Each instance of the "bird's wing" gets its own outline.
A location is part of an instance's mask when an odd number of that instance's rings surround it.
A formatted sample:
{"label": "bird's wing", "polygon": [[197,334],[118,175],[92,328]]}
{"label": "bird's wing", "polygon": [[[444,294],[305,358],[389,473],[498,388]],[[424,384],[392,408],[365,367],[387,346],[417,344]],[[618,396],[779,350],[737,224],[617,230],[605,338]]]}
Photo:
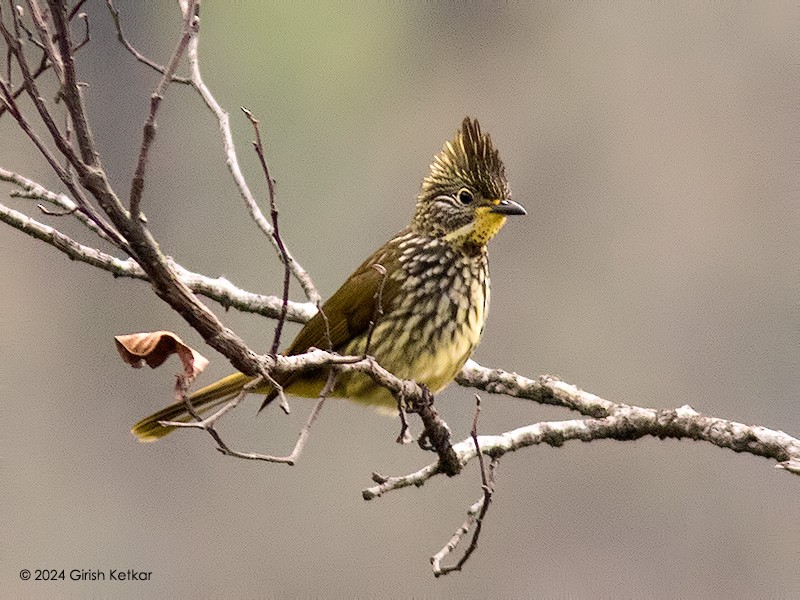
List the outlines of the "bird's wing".
{"label": "bird's wing", "polygon": [[[282,354],[289,355],[301,354],[312,347],[327,350],[341,351],[351,340],[367,332],[377,313],[377,302],[380,295],[382,310],[388,313],[400,290],[400,283],[387,275],[397,269],[400,256],[399,239],[409,231],[404,230],[365,261],[323,305],[320,310],[305,325],[291,344]],[[278,379],[278,383],[285,388],[303,375],[295,372]],[[266,397],[262,408],[278,395],[274,389]]]}

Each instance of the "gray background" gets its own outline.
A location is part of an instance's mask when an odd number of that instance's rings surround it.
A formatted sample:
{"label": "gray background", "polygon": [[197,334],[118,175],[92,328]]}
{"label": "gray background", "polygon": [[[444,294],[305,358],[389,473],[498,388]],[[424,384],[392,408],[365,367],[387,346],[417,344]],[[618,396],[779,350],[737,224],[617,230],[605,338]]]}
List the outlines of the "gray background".
{"label": "gray background", "polygon": [[[262,119],[287,242],[326,296],[374,249],[406,224],[429,161],[466,115],[478,117],[501,151],[515,195],[531,214],[509,224],[492,244],[493,306],[477,361],[532,376],[550,372],[609,399],[655,407],[690,405],[703,413],[800,433],[798,230],[796,9],[788,3],[535,3],[459,4],[206,2],[203,7],[201,54],[207,83],[230,113],[246,176],[261,198],[265,196],[242,104]],[[445,543],[479,493],[477,469],[365,504],[359,495],[373,470],[395,475],[415,470],[432,459],[415,448],[395,445],[398,422],[342,401],[326,405],[301,462],[294,468],[226,459],[197,431],[177,434],[156,445],[139,445],[127,431],[134,421],[169,401],[176,361],[157,371],[129,369],[115,354],[113,334],[171,328],[213,359],[202,384],[231,369],[141,282],[115,280],[3,225],[0,230],[2,447],[0,454],[3,587],[13,596],[480,597],[795,597],[800,595],[798,481],[762,459],[688,441],[601,442],[529,449],[505,458],[479,549],[463,573],[434,580],[427,559]],[[256,291],[278,293],[281,273],[273,252],[246,214],[224,165],[215,120],[190,90],[174,85],[164,102],[142,205],[163,248],[185,266]],[[93,41],[78,60],[95,133],[113,183],[126,196],[155,76],[120,50],[102,3],[90,1]],[[242,407],[222,430],[240,449],[287,452],[311,404],[297,398],[288,419],[274,410],[256,419],[256,400]],[[181,26],[174,2],[120,3],[130,37],[142,51],[165,63]],[[486,434],[572,414],[513,399],[485,396],[481,427]],[[21,568],[152,570],[151,583],[20,582]],[[0,122],[0,164],[62,190],[7,115]],[[436,401],[459,439],[466,436],[473,411],[473,391],[453,386]],[[218,311],[254,348],[269,348],[273,324],[258,317]],[[90,239],[70,220],[47,219],[75,235]],[[8,199],[3,185],[3,200],[36,214],[30,202]]]}

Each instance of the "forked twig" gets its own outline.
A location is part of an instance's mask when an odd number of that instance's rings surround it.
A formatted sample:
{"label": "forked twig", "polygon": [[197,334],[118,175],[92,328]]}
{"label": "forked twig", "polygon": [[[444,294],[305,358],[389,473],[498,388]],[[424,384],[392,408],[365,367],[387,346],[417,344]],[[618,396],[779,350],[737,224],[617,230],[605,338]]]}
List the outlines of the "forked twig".
{"label": "forked twig", "polygon": [[[482,497],[468,509],[468,519],[459,527],[445,546],[431,558],[434,575],[438,577],[454,571],[460,571],[476,549],[482,528],[483,520],[487,512],[493,496],[496,467],[498,463],[498,459],[492,459],[488,474],[478,438],[478,420],[481,408],[481,398],[475,393],[476,407],[471,435],[479,461],[481,479]],[[441,561],[457,547],[463,537],[474,524],[475,528],[470,544],[456,565],[442,566]]]}
{"label": "forked twig", "polygon": [[[59,81],[64,84],[64,66],[59,52],[54,41],[54,36],[50,33],[48,24],[37,1],[31,0],[27,0],[27,3],[32,21],[39,37],[39,44],[37,44],[45,53]],[[32,34],[28,32],[29,39],[33,39]]]}
{"label": "forked twig", "polygon": [[[455,532],[446,545],[430,559],[435,577],[439,577],[453,571],[457,571],[461,569],[477,547],[477,542],[481,531],[483,520],[487,512],[492,493],[485,489],[482,497],[467,510],[467,519]],[[461,540],[474,525],[475,529],[470,545],[456,565],[442,567],[441,561],[457,547]],[[498,461],[493,459],[490,463],[487,478],[489,485],[493,486]]]}
{"label": "forked twig", "polygon": [[237,407],[250,392],[263,382],[264,378],[259,376],[246,383],[238,394],[207,417],[203,418],[195,409],[188,394],[188,385],[184,382],[180,382],[176,387],[176,400],[184,403],[190,416],[195,420],[191,421],[159,421],[159,425],[163,427],[190,428],[203,429],[212,435],[219,445],[224,446],[216,431],[214,426],[219,419],[231,410]]}
{"label": "forked twig", "polygon": [[[132,45],[124,34],[121,21],[119,10],[114,7],[112,0],[107,0],[107,6],[111,14],[116,30],[118,40],[134,58],[163,75],[166,75],[168,68],[153,61],[141,53]],[[174,72],[170,74],[170,80],[177,83],[191,85],[191,78],[176,75]]]}
{"label": "forked twig", "polygon": [[236,407],[242,399],[263,381],[263,377],[258,377],[247,383],[236,396],[211,415],[204,419],[197,413],[187,395],[185,387],[180,388],[181,399],[186,405],[194,421],[185,422],[165,421],[158,422],[162,427],[177,427],[202,429],[209,433],[216,443],[218,451],[227,456],[249,460],[254,460],[284,464],[293,466],[301,454],[309,437],[311,428],[319,415],[326,400],[334,388],[338,374],[331,366],[326,383],[321,391],[316,403],[299,434],[292,452],[285,456],[277,456],[251,452],[243,452],[235,450],[225,443],[215,428],[216,421],[226,413]]}

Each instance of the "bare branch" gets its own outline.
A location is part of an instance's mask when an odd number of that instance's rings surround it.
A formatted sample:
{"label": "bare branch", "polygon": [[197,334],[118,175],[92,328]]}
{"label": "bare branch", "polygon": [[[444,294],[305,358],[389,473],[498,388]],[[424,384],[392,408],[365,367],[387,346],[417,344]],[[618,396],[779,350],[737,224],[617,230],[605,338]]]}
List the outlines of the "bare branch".
{"label": "bare branch", "polygon": [[401,424],[400,431],[396,439],[396,443],[404,445],[410,443],[413,439],[407,417],[405,399],[401,393],[396,396],[397,404],[397,410],[399,419]]}
{"label": "bare branch", "polygon": [[53,37],[50,31],[43,13],[36,0],[27,0],[28,5],[33,23],[39,36],[40,46],[46,54],[50,62],[59,81],[63,84],[64,80],[64,72],[62,60],[57,49],[53,43]]}
{"label": "bare branch", "polygon": [[[123,33],[119,10],[114,7],[112,0],[107,0],[107,6],[110,12],[115,25],[118,40],[128,51],[133,56],[139,61],[151,68],[163,74],[167,73],[167,68],[151,60],[134,48]],[[171,81],[183,84],[192,84],[189,78],[176,75],[173,73],[170,77]]]}
{"label": "bare branch", "polygon": [[94,248],[83,245],[53,228],[37,221],[22,213],[0,204],[0,220],[25,233],[57,248],[71,258],[108,271],[117,276],[148,279],[134,259],[122,260],[104,253]]}
{"label": "bare branch", "polygon": [[[570,439],[583,439],[585,428],[594,427],[593,438],[622,436],[612,428],[622,418],[628,427],[626,440],[650,434],[661,437],[689,437],[706,440],[720,446],[770,457],[782,462],[785,469],[799,474],[800,452],[797,440],[783,433],[763,428],[754,428],[698,415],[694,421],[672,420],[672,429],[664,432],[653,425],[672,411],[661,413],[655,410],[615,404],[550,376],[544,376],[534,380],[515,374],[483,367],[469,360],[456,379],[462,385],[476,387],[490,392],[530,399],[540,403],[561,406],[600,418],[531,425],[529,443],[562,443]],[[20,213],[2,207],[0,218],[20,229],[61,249],[70,256],[122,276],[148,278],[134,260],[123,261],[84,246]],[[274,317],[280,314],[282,301],[274,297],[259,296],[240,290],[222,278],[212,279],[190,272],[171,262],[181,281],[192,289],[226,305]],[[36,190],[40,197],[59,200],[56,204],[69,209],[73,205],[31,181],[6,171],[0,171],[0,177],[27,189]],[[287,317],[300,323],[306,321],[316,310],[309,304],[289,303]],[[380,493],[384,490],[419,481],[417,477],[402,477],[398,482],[370,493]],[[745,432],[752,430],[758,433],[750,446]],[[711,434],[730,429],[737,435],[721,436]],[[646,416],[633,423],[625,415]],[[773,441],[766,445],[757,436],[766,436]],[[395,385],[393,392],[406,393],[404,387]],[[546,427],[547,439],[536,439],[543,436],[541,427]],[[487,443],[482,441],[481,447],[486,451]],[[415,389],[410,395],[420,395]],[[459,461],[469,460],[461,455]],[[562,432],[554,438],[553,432]]]}
{"label": "bare branch", "polygon": [[[241,171],[235,146],[230,128],[229,117],[228,113],[221,107],[203,81],[199,65],[199,37],[196,32],[189,41],[188,56],[190,68],[192,85],[218,120],[228,167],[251,216],[262,231],[268,236],[279,256],[283,260],[283,254],[272,236],[273,229],[262,213]],[[297,279],[310,302],[316,304],[321,298],[312,281],[310,276],[287,250],[287,255],[293,276]]]}
{"label": "bare branch", "polygon": [[[45,62],[49,65],[47,52],[44,45],[22,19],[24,14],[24,10],[21,5],[17,5],[14,7],[18,10],[12,11],[15,33],[18,39],[21,39],[20,31],[23,31],[26,35],[27,39],[44,53],[43,60]],[[0,4],[0,12],[2,12],[2,7]],[[11,0],[8,2],[11,6],[12,4]]]}
{"label": "bare branch", "polygon": [[[80,169],[86,167],[101,168],[99,155],[95,148],[93,139],[81,93],[81,86],[77,78],[70,24],[65,4],[56,0],[48,0],[51,15],[57,34],[55,38],[58,45],[57,49],[61,63],[59,79],[62,83],[60,93],[66,104],[76,133],[76,139],[82,160],[78,159],[71,147],[62,136],[40,98],[34,101],[58,148],[70,161],[80,174]],[[29,93],[32,97],[38,95],[34,85],[29,82]],[[27,70],[22,61],[19,66]],[[26,73],[25,80],[30,79]]]}
{"label": "bare branch", "polygon": [[5,82],[0,79],[0,100],[15,119],[22,130],[26,134],[59,177],[78,201],[77,203],[82,213],[90,220],[94,222],[97,228],[103,232],[102,237],[123,249],[127,248],[127,242],[94,208],[88,201],[80,188],[75,183],[71,173],[59,164],[55,157],[40,137],[32,128],[17,106],[14,98]]}
{"label": "bare branch", "polygon": [[[69,190],[84,213],[98,225],[120,248],[127,249],[127,242],[94,208],[88,201],[80,188],[75,185],[71,174],[61,166],[45,144],[32,128],[15,103],[15,96],[6,83],[0,80],[0,92],[3,103],[52,168]],[[42,98],[35,83],[35,79],[28,66],[19,40],[12,35],[0,19],[0,32],[13,55],[16,59],[23,77],[24,87],[41,117],[58,149],[84,178],[88,172],[86,166],[73,151],[71,144],[60,131]],[[68,104],[77,102],[77,108],[83,111],[78,84],[74,74],[74,64],[68,32],[69,24],[64,14],[59,13],[59,26],[67,31],[56,34],[55,39],[60,42],[62,58],[66,50],[69,59],[65,65],[65,78],[70,72],[69,79],[74,82],[75,88],[64,97]],[[84,124],[83,130],[88,130],[88,122],[85,122],[85,114],[81,113]],[[70,115],[74,123],[76,116],[71,111]],[[67,86],[62,86],[61,91],[66,94]]]}
{"label": "bare branch", "polygon": [[[434,576],[438,577],[454,571],[460,571],[465,563],[476,549],[482,528],[483,521],[487,512],[493,491],[498,460],[491,460],[489,467],[489,473],[484,478],[483,495],[467,510],[467,520],[459,527],[445,546],[431,558],[431,562]],[[475,526],[471,542],[461,559],[453,566],[442,566],[441,561],[457,547],[464,535],[466,535],[473,526]]]}
{"label": "bare branch", "polygon": [[[238,164],[227,115],[206,88],[199,71],[196,1],[181,0],[187,26],[151,102],[151,113],[146,124],[128,213],[110,184],[91,134],[74,58],[75,45],[71,39],[70,22],[77,10],[68,13],[64,2],[49,0],[51,21],[42,12],[32,16],[39,45],[47,56],[35,72],[29,67],[20,43],[21,24],[15,19],[11,32],[0,22],[7,45],[7,79],[0,90],[0,103],[9,111],[58,174],[75,200],[47,193],[47,202],[78,207],[63,209],[129,252],[133,259],[122,260],[83,245],[54,229],[0,204],[0,218],[20,230],[62,250],[65,254],[114,273],[149,280],[157,294],[187,320],[211,346],[228,356],[235,367],[259,380],[290,371],[329,367],[330,375],[319,401],[286,462],[294,461],[339,372],[361,372],[392,392],[400,405],[420,414],[425,426],[419,445],[437,450],[439,459],[413,474],[389,478],[373,475],[376,485],[362,492],[365,500],[408,485],[420,485],[438,473],[456,474],[473,457],[492,456],[489,473],[482,464],[483,498],[472,507],[467,521],[455,534],[434,567],[444,573],[440,561],[474,525],[473,541],[456,570],[476,547],[481,525],[491,498],[493,466],[503,454],[541,443],[558,446],[574,439],[589,441],[600,439],[632,440],[647,436],[703,440],[721,447],[771,458],[787,471],[800,475],[800,441],[782,432],[703,416],[687,406],[669,411],[612,403],[547,375],[534,380],[498,370],[486,369],[470,361],[458,376],[459,384],[568,408],[591,418],[528,425],[496,436],[478,436],[477,421],[470,439],[451,445],[449,430],[432,405],[434,399],[425,387],[396,378],[369,356],[346,357],[319,350],[291,357],[257,355],[198,300],[193,291],[228,299],[232,289],[221,279],[191,283],[191,275],[162,252],[138,215],[147,157],[161,95],[172,77],[184,50],[189,57],[192,84],[219,121],[228,166],[254,220],[269,237],[285,265],[300,282],[313,305],[320,299],[309,277],[285,249],[278,234],[274,201],[272,225],[266,220],[245,182]],[[37,88],[36,74],[52,66],[61,82],[60,96],[66,104],[74,137],[61,132]],[[215,434],[214,423],[241,402],[247,390],[203,422],[188,403],[197,423],[175,425],[206,428],[226,455],[268,461],[267,456],[233,451]],[[22,89],[30,96],[52,139],[41,140],[14,103]],[[288,276],[282,299],[271,298],[277,302],[271,315],[279,319],[279,330],[296,305],[288,301]],[[26,191],[28,198],[41,193],[18,176],[6,179]],[[106,224],[83,194],[84,187],[111,220]],[[23,83],[15,88],[10,82],[13,60],[18,63]],[[273,201],[275,195],[262,150],[260,157]],[[69,163],[66,168],[48,147],[53,144]],[[296,310],[295,319],[306,320],[314,309]],[[254,297],[239,297],[243,306],[257,302]],[[178,395],[186,398],[186,384],[179,382]],[[39,8],[36,0],[28,0],[32,14]]]}
{"label": "bare branch", "polygon": [[456,381],[459,385],[476,388],[491,393],[529,399],[541,404],[567,407],[587,416],[600,417],[609,416],[619,405],[582,390],[575,386],[564,382],[554,376],[544,375],[535,380],[497,369],[489,369],[478,364],[470,358],[456,377]]}
{"label": "bare branch", "polygon": [[46,189],[38,183],[14,172],[9,171],[0,167],[0,180],[6,181],[22,188],[25,192],[12,192],[11,196],[45,201],[58,207],[68,214],[74,214],[78,220],[98,236],[112,243],[116,243],[96,223],[83,212],[79,210],[78,204],[64,194],[58,194]]}
{"label": "bare branch", "polygon": [[[33,34],[20,19],[17,11],[12,9],[12,16],[15,28],[16,37],[19,38],[19,29],[24,30],[29,40],[35,45],[43,51],[40,63],[36,70],[31,75],[31,79],[35,81],[38,78],[52,67],[52,63],[48,59],[49,55],[44,45]],[[85,2],[85,0],[80,0],[70,12],[69,17],[70,21],[77,17],[84,21],[85,31],[83,40],[72,49],[74,54],[90,42],[90,33],[88,17],[86,14],[78,12]],[[7,63],[6,67],[7,71],[6,81],[10,86],[11,80],[11,70],[12,66],[11,59],[14,54],[10,45],[7,49],[6,58]],[[28,90],[28,81],[23,79],[21,85],[13,91],[13,98],[16,99]],[[4,104],[0,109],[0,117],[8,109]],[[20,14],[22,10],[21,6],[18,6]],[[0,4],[0,13],[2,13],[2,7]]]}
{"label": "bare branch", "polygon": [[250,390],[256,387],[263,381],[259,376],[247,384],[238,395],[204,420],[195,412],[188,398],[185,394],[186,390],[182,389],[182,399],[187,405],[192,417],[196,420],[187,422],[173,421],[163,421],[159,424],[165,427],[196,428],[204,430],[210,434],[217,444],[217,449],[224,455],[247,460],[255,460],[285,464],[293,467],[305,447],[312,426],[321,411],[323,405],[335,386],[337,375],[331,368],[326,382],[319,396],[317,401],[299,435],[292,452],[285,456],[277,456],[251,452],[242,452],[232,449],[224,442],[214,426],[218,419],[237,406]]}
{"label": "bare branch", "polygon": [[[60,152],[69,157],[81,184],[91,193],[114,224],[129,242],[129,251],[150,278],[154,291],[191,325],[209,345],[228,357],[234,367],[245,373],[255,376],[266,370],[265,358],[250,350],[241,338],[223,325],[216,315],[203,305],[187,286],[182,283],[152,236],[140,219],[130,217],[109,182],[93,140],[80,87],[77,80],[74,57],[70,51],[72,45],[66,6],[57,0],[48,0],[61,56],[64,63],[64,85],[61,93],[75,129],[75,138],[80,151],[80,158],[76,157],[57,130],[52,133]],[[197,5],[195,0],[189,6]]]}
{"label": "bare branch", "polygon": [[[782,462],[782,467],[791,472],[800,474],[800,453],[797,440],[783,433],[763,428],[749,428],[758,433],[752,446],[748,446],[747,437],[742,431],[749,431],[748,426],[698,415],[694,430],[688,434],[689,423],[677,420],[668,434],[652,428],[659,411],[615,404],[548,375],[535,380],[500,370],[483,367],[469,360],[456,380],[462,385],[476,387],[490,392],[530,399],[540,403],[566,407],[584,414],[601,418],[532,425],[532,443],[562,443],[570,439],[582,439],[586,428],[595,427],[594,437],[620,437],[619,433],[612,435],[614,423],[631,411],[639,411],[647,417],[630,427],[626,439],[650,435],[672,437],[686,436],[709,441],[720,446],[767,456]],[[84,246],[20,213],[2,207],[0,217],[17,228],[59,248],[70,256],[119,275],[147,279],[138,263],[131,260],[123,261]],[[193,290],[228,306],[273,317],[280,315],[282,303],[280,299],[268,296],[260,296],[238,289],[223,278],[213,279],[188,271],[171,261],[181,281]],[[287,318],[304,323],[316,311],[314,305],[290,303]],[[6,171],[0,171],[0,177],[28,189],[37,189],[37,184]],[[369,493],[376,493],[421,481],[418,476],[398,478],[398,482]],[[41,198],[62,198],[57,204],[66,208],[73,206],[63,198],[43,189],[37,190]],[[739,433],[728,438],[709,435],[729,428]],[[548,436],[561,432],[558,436],[536,441],[537,436],[542,436],[541,427],[545,427]],[[766,447],[757,436],[764,436],[772,440]],[[402,386],[395,386],[395,392],[404,393]],[[486,451],[487,443],[482,440],[481,447]],[[614,420],[608,421],[602,418],[612,416]],[[631,425],[629,418],[624,423]],[[469,459],[461,456],[462,462]]]}
{"label": "bare branch", "polygon": [[[496,469],[498,465],[498,459],[492,459],[488,473],[482,454],[478,437],[478,421],[481,409],[481,400],[479,395],[475,393],[476,405],[471,436],[479,460],[481,480],[482,496],[468,511],[468,518],[440,551],[431,558],[434,573],[436,577],[455,571],[460,571],[476,549],[482,528],[483,521],[490,505],[494,491]],[[470,544],[463,555],[455,565],[442,567],[441,560],[456,548],[462,538],[474,524],[475,528]]]}
{"label": "bare branch", "polygon": [[449,426],[439,415],[433,404],[434,397],[425,385],[419,384],[420,391],[412,390],[412,394],[407,394],[405,389],[398,390],[397,394],[401,394],[406,407],[406,412],[418,414],[423,423],[424,429],[418,440],[418,444],[422,449],[435,451],[439,457],[439,469],[449,476],[457,475],[462,468],[462,464],[454,450],[451,444],[451,432]]}
{"label": "bare branch", "polygon": [[140,204],[144,186],[144,177],[149,150],[155,137],[156,127],[156,116],[167,87],[171,81],[181,59],[186,51],[190,36],[199,26],[194,16],[194,1],[184,18],[184,28],[181,36],[159,83],[151,96],[150,110],[143,128],[143,137],[140,149],[138,161],[131,187],[129,211],[134,219],[141,219]]}
{"label": "bare branch", "polygon": [[[94,248],[81,244],[63,233],[24,214],[0,204],[0,220],[25,233],[57,248],[71,258],[112,273],[116,277],[127,277],[150,282],[150,278],[134,258],[122,259],[112,256]],[[280,298],[252,293],[237,287],[223,277],[213,278],[187,270],[168,257],[166,259],[175,273],[179,281],[194,292],[210,298],[225,307],[258,314],[271,318],[278,318],[283,309],[283,303]],[[298,303],[290,301],[287,305],[286,319],[294,322],[305,323],[316,311],[316,307],[308,303]],[[45,198],[71,212],[75,204],[65,196],[55,199]],[[0,180],[5,171],[0,168]],[[80,218],[81,213],[75,212],[76,216]]]}
{"label": "bare branch", "polygon": [[274,182],[270,174],[266,159],[261,136],[259,120],[247,109],[243,107],[241,109],[250,121],[254,129],[255,135],[254,147],[266,179],[272,224],[272,238],[278,247],[284,267],[283,294],[283,309],[275,329],[271,352],[273,356],[277,354],[280,343],[283,327],[286,317],[286,309],[289,299],[290,278],[291,272],[289,256],[279,231],[278,214],[275,198]]}
{"label": "bare branch", "polygon": [[[660,410],[618,404],[613,414],[607,417],[536,423],[494,436],[479,436],[481,452],[495,458],[532,445],[543,444],[558,447],[571,440],[591,441],[602,439],[629,441],[648,436],[677,439],[686,438],[708,442],[719,447],[769,458],[780,462],[779,467],[800,476],[800,470],[795,467],[800,464],[800,440],[781,431],[705,416],[686,406],[670,410]],[[379,485],[363,490],[362,495],[368,500],[393,490],[413,485],[419,486],[439,472],[438,463],[433,463],[416,472],[405,476],[374,479]],[[472,439],[467,439],[452,446],[462,465],[477,456]]]}

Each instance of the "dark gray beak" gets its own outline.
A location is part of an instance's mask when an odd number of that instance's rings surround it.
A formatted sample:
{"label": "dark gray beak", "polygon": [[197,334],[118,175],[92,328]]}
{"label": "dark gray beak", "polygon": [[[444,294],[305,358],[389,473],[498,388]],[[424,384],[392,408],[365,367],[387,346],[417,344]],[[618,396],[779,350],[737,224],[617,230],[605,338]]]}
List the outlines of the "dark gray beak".
{"label": "dark gray beak", "polygon": [[526,215],[527,213],[523,206],[513,201],[506,199],[502,200],[496,205],[491,208],[490,212],[500,214],[511,216],[512,215]]}

